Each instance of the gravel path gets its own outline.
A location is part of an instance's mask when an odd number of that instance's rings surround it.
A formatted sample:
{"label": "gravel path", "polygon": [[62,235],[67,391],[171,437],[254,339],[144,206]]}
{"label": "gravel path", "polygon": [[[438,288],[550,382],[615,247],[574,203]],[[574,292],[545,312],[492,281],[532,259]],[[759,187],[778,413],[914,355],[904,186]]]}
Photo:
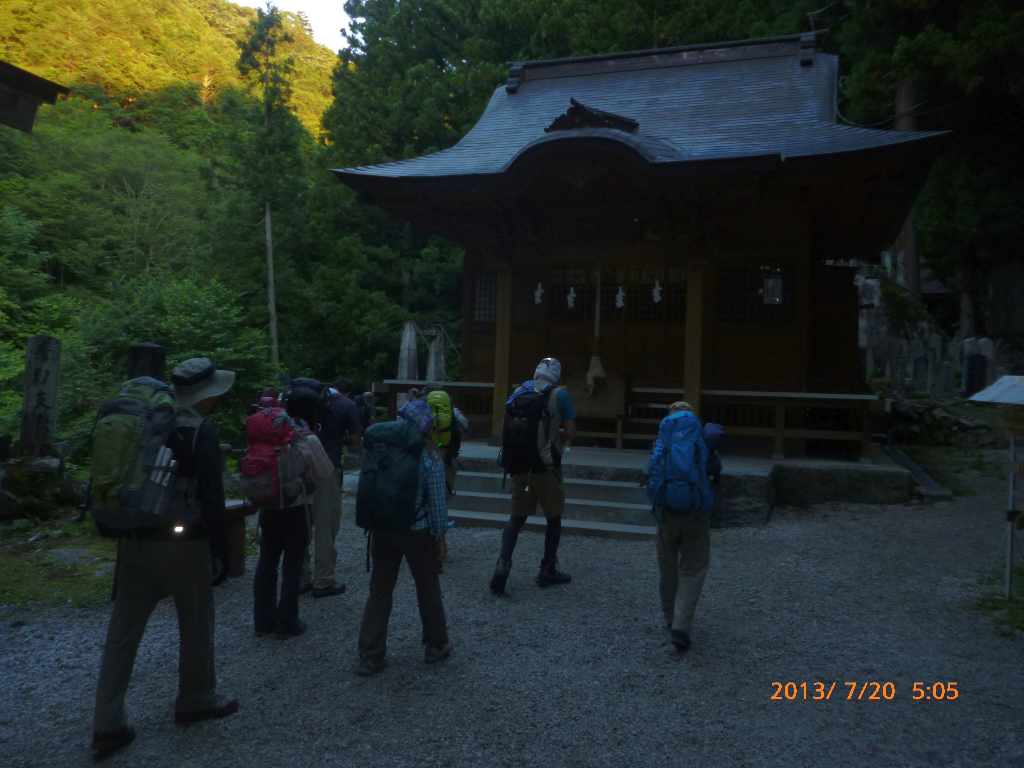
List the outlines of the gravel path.
{"label": "gravel path", "polygon": [[[225,720],[178,729],[171,719],[177,672],[177,629],[171,605],[165,601],[154,614],[140,652],[127,704],[138,740],[107,764],[150,766],[659,766],[1024,766],[1024,640],[969,609],[976,571],[996,562],[1003,497],[1000,482],[987,494],[936,506],[822,505],[809,510],[776,510],[768,527],[713,531],[712,562],[688,654],[680,657],[669,647],[658,609],[653,544],[565,537],[560,563],[575,576],[571,585],[541,590],[532,583],[540,557],[542,535],[523,532],[506,598],[492,598],[486,587],[500,539],[496,530],[456,529],[451,534],[452,555],[442,578],[455,657],[435,668],[423,664],[413,586],[406,570],[399,581],[390,639],[391,668],[367,680],[353,675],[356,636],[368,582],[363,544],[348,508],[340,539],[348,595],[316,601],[304,597],[300,611],[311,627],[305,636],[287,641],[252,636],[251,573],[218,589],[217,655],[221,689],[241,698],[241,712]],[[93,693],[108,610],[68,608],[25,614],[26,625],[0,627],[0,766],[86,765]],[[772,701],[773,681],[838,683],[830,700]],[[847,681],[893,682],[894,700],[847,700]],[[915,682],[958,682],[957,701],[911,700],[911,685]]]}

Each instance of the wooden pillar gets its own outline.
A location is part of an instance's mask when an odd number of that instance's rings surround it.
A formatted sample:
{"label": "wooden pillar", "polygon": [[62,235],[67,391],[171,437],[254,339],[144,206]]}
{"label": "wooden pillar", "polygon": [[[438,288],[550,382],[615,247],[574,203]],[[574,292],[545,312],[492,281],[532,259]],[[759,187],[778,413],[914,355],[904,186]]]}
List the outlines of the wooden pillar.
{"label": "wooden pillar", "polygon": [[491,430],[492,437],[500,438],[505,403],[508,397],[508,389],[510,374],[510,343],[512,296],[512,273],[510,268],[502,267],[497,272],[497,293],[494,355],[494,381]]}
{"label": "wooden pillar", "polygon": [[684,396],[699,419],[701,413],[702,365],[702,355],[704,287],[705,264],[692,264],[688,267],[686,280],[687,290],[684,374]]}

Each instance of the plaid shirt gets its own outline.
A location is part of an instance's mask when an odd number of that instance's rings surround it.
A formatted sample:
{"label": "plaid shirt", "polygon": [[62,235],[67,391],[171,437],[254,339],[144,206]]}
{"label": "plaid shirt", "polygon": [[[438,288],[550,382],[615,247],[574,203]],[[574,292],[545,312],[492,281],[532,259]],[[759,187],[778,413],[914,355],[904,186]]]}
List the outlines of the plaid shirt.
{"label": "plaid shirt", "polygon": [[429,529],[434,536],[438,536],[448,527],[447,510],[447,491],[443,460],[439,454],[425,447],[421,455],[418,497],[419,502],[417,507],[424,516],[413,525],[412,530]]}
{"label": "plaid shirt", "polygon": [[310,434],[298,436],[292,443],[304,464],[306,470],[311,473],[314,479],[321,480],[328,478],[334,473],[335,469],[317,436]]}

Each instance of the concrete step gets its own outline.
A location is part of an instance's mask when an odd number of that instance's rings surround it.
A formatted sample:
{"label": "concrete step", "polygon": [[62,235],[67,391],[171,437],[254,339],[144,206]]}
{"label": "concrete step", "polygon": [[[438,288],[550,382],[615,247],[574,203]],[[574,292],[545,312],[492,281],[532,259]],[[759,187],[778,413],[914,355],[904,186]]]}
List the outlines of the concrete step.
{"label": "concrete step", "polygon": [[[657,528],[653,525],[635,525],[572,519],[563,517],[562,532],[566,534],[605,538],[636,540],[652,540],[656,538]],[[508,520],[507,510],[504,514],[449,509],[449,516],[456,521],[456,527],[464,526],[502,528]],[[528,517],[524,529],[543,533],[547,524],[543,517],[532,516]]]}
{"label": "concrete step", "polygon": [[[646,490],[636,483],[626,482],[564,478],[563,483],[566,496],[578,499],[591,499],[609,502],[620,502],[636,504],[647,504]],[[483,472],[459,471],[456,481],[456,491],[496,493],[511,493],[512,479],[506,478],[503,485],[503,475]]]}
{"label": "concrete step", "polygon": [[[636,504],[621,502],[607,502],[598,500],[566,498],[563,518],[568,519],[635,525],[653,524],[653,518],[650,511],[650,504]],[[449,497],[448,504],[450,513],[456,510],[462,511],[483,512],[508,516],[511,508],[511,493],[494,493],[474,491],[457,491],[457,495]]]}

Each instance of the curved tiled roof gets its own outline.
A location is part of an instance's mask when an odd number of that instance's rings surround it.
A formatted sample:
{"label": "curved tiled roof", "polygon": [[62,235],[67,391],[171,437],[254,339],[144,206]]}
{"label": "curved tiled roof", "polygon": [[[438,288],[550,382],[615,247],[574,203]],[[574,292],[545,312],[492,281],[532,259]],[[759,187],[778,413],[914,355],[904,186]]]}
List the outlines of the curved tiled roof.
{"label": "curved tiled roof", "polygon": [[[416,180],[502,175],[532,149],[549,142],[606,141],[631,149],[649,166],[713,160],[734,160],[772,156],[783,162],[789,158],[832,155],[921,141],[940,134],[866,129],[836,123],[837,58],[812,51],[813,35],[764,40],[511,65],[509,86],[498,87],[477,124],[454,147],[414,159],[335,171],[344,182],[364,178]],[[544,132],[569,106],[571,97],[594,110],[628,116],[640,124],[633,132],[606,128],[581,128]]]}

